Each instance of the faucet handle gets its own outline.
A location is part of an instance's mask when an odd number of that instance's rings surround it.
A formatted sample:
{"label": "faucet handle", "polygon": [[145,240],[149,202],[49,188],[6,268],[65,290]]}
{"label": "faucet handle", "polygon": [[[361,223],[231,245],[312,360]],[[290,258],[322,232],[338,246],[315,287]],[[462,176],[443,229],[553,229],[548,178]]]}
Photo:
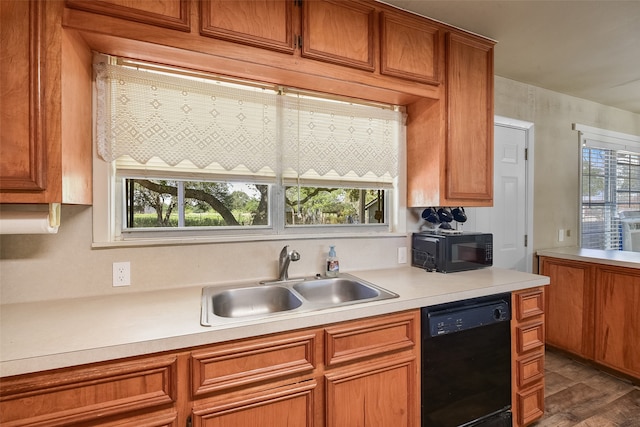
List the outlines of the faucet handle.
{"label": "faucet handle", "polygon": [[289,245],[285,245],[282,249],[279,256],[281,260],[282,259],[286,257],[288,253]]}

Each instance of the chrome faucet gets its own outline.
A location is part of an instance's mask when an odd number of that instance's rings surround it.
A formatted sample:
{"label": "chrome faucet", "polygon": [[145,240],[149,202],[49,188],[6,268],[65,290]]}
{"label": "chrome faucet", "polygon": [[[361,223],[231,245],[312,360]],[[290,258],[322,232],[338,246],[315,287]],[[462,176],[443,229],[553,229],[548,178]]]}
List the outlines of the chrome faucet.
{"label": "chrome faucet", "polygon": [[288,268],[291,261],[298,261],[300,258],[300,254],[295,250],[289,251],[289,246],[285,245],[281,251],[279,257],[279,270],[278,281],[284,281],[288,280]]}

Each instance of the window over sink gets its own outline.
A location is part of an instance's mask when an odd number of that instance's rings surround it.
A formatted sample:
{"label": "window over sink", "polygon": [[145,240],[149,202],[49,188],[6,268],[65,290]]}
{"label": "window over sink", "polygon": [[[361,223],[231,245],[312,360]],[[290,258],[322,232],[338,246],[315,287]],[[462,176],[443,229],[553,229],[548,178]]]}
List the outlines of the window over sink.
{"label": "window over sink", "polygon": [[94,243],[179,239],[267,238],[271,236],[335,233],[387,233],[393,230],[393,218],[398,203],[393,194],[398,182],[399,149],[404,146],[404,114],[398,107],[330,97],[294,89],[229,79],[189,70],[177,69],[98,55],[94,67],[96,77],[95,104],[96,148],[94,158]]}

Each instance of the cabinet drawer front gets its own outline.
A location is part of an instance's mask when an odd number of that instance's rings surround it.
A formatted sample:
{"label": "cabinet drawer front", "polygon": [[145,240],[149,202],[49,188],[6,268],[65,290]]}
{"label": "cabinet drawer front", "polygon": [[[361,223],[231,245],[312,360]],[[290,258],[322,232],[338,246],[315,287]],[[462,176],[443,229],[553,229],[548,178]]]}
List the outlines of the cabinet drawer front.
{"label": "cabinet drawer front", "polygon": [[515,309],[517,320],[521,321],[530,319],[540,315],[544,314],[544,294],[542,289],[536,289],[534,290],[515,294]]}
{"label": "cabinet drawer front", "polygon": [[140,409],[173,403],[176,399],[177,358],[173,356],[133,362],[128,362],[18,378],[14,380],[4,377],[0,389],[0,425],[5,426],[31,426],[42,425],[53,426],[74,424]]}
{"label": "cabinet drawer front", "polygon": [[314,352],[316,336],[313,332],[302,335],[296,335],[288,334],[281,337],[253,340],[246,343],[223,345],[211,349],[192,352],[192,391],[194,396],[250,384],[289,375],[312,371],[316,364]]}
{"label": "cabinet drawer front", "polygon": [[518,425],[526,425],[542,417],[544,410],[544,387],[541,383],[541,385],[517,393],[516,401],[518,418]]}
{"label": "cabinet drawer front", "polygon": [[326,355],[325,362],[327,366],[359,359],[391,351],[411,348],[416,345],[419,322],[419,311],[393,316],[388,316],[378,319],[374,318],[341,326],[325,328]]}
{"label": "cabinet drawer front", "polygon": [[283,387],[274,388],[251,394],[243,394],[223,400],[202,402],[193,408],[193,427],[216,427],[225,426],[242,427],[265,426],[292,427],[312,427],[313,423],[315,392],[317,385],[316,380],[310,380]]}
{"label": "cabinet drawer front", "polygon": [[521,389],[534,384],[536,382],[541,380],[544,376],[544,352],[538,352],[532,356],[516,360],[516,376],[518,388]]}
{"label": "cabinet drawer front", "polygon": [[517,352],[521,354],[537,348],[542,348],[544,344],[544,326],[543,322],[536,322],[517,326],[515,329],[517,348]]}

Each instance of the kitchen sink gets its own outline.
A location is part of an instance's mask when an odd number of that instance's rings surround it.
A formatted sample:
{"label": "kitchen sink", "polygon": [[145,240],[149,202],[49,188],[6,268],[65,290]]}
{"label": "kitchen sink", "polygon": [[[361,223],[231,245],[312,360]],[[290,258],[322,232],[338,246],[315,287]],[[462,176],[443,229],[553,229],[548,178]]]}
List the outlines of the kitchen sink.
{"label": "kitchen sink", "polygon": [[302,305],[302,301],[292,292],[288,288],[279,286],[258,286],[236,289],[231,289],[220,292],[212,296],[211,301],[211,311],[217,316],[228,318],[234,318],[260,315],[296,309]]}
{"label": "kitchen sink", "polygon": [[309,301],[316,302],[340,304],[346,302],[375,298],[379,296],[380,292],[376,289],[361,282],[355,280],[339,277],[341,278],[331,278],[314,280],[310,280],[294,284],[293,289],[299,293],[304,298]]}
{"label": "kitchen sink", "polygon": [[203,288],[201,322],[202,326],[211,326],[268,317],[289,312],[306,312],[399,297],[396,294],[353,276],[341,273],[338,277],[332,278],[320,276],[279,281],[230,287],[209,286]]}

